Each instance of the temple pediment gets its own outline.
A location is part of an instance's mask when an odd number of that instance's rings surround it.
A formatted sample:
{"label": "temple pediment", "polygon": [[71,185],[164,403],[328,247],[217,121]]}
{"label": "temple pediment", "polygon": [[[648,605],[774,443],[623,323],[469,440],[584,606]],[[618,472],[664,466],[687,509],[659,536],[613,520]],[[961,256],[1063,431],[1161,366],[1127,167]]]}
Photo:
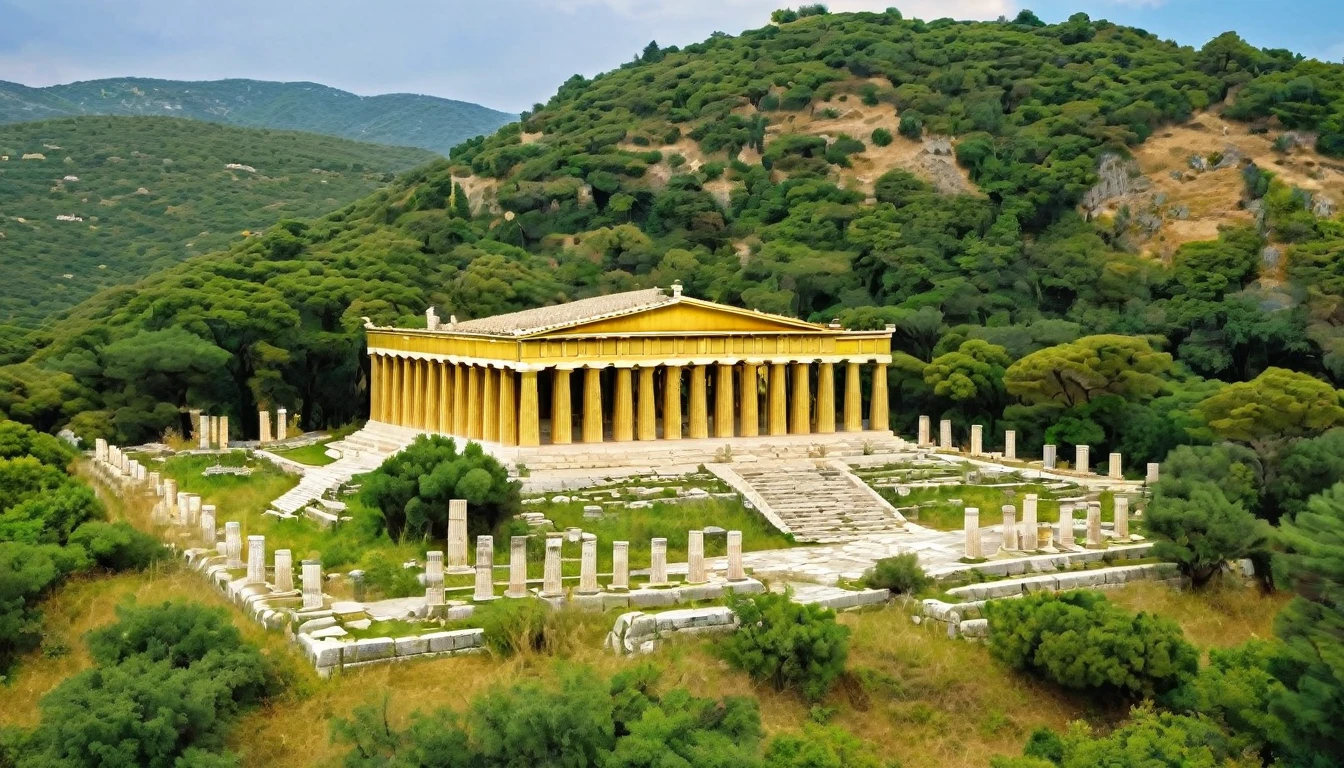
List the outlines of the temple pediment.
{"label": "temple pediment", "polygon": [[827,327],[781,316],[771,315],[683,297],[655,306],[644,307],[620,315],[549,329],[529,337],[533,338],[624,335],[743,334],[770,334],[825,333],[832,330]]}

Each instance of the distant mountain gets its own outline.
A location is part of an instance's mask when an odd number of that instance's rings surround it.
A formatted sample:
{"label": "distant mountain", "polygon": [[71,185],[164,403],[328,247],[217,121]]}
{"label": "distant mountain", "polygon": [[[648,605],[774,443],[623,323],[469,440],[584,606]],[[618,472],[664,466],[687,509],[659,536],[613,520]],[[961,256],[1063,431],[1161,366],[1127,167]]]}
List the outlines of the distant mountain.
{"label": "distant mountain", "polygon": [[120,77],[36,88],[0,80],[0,124],[78,115],[173,116],[242,126],[304,131],[387,145],[417,147],[447,155],[450,149],[468,138],[492,133],[518,117],[471,103],[423,95],[394,94],[365,97],[318,84],[303,82],[286,83],[238,79],[197,82]]}

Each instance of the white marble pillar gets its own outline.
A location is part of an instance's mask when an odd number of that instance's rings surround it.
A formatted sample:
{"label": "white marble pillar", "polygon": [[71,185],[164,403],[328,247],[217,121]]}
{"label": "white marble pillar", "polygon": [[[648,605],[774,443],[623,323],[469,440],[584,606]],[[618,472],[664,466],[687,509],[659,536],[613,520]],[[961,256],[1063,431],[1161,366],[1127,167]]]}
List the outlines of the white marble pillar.
{"label": "white marble pillar", "polygon": [[667,569],[667,538],[652,538],[651,543],[651,560],[648,586],[668,586]]}
{"label": "white marble pillar", "polygon": [[217,530],[216,509],[215,505],[204,505],[202,508],[199,525],[201,538],[205,546],[212,547],[217,543]]}
{"label": "white marble pillar", "polygon": [[303,610],[312,610],[324,608],[324,604],[321,561],[316,560],[303,560],[302,565],[302,593],[303,601],[302,606]]}
{"label": "white marble pillar", "polygon": [[629,543],[625,541],[614,541],[613,546],[613,577],[608,589],[624,591],[629,589]]}
{"label": "white marble pillar", "polygon": [[424,574],[425,580],[425,605],[432,607],[444,605],[445,601],[444,572],[444,553],[440,551],[428,551],[426,557],[426,566]]}
{"label": "white marble pillar", "polygon": [[687,584],[704,584],[707,580],[704,556],[704,530],[693,530],[688,532],[688,567]]}
{"label": "white marble pillar", "polygon": [[1149,484],[1154,484],[1159,481],[1160,473],[1160,464],[1155,462],[1151,462],[1147,464],[1146,471],[1146,482]]}
{"label": "white marble pillar", "polygon": [[1090,548],[1098,548],[1102,546],[1101,522],[1101,506],[1100,502],[1090,502],[1087,507],[1086,530],[1086,545]]}
{"label": "white marble pillar", "polygon": [[968,559],[983,559],[983,552],[981,536],[979,525],[979,508],[967,507],[964,511],[964,557]]}
{"label": "white marble pillar", "polygon": [[564,591],[562,573],[562,555],[563,537],[558,535],[547,536],[545,547],[545,556],[541,596],[547,598],[564,597]]}
{"label": "white marble pillar", "polygon": [[179,491],[176,495],[174,506],[175,514],[173,521],[176,524],[186,524],[189,513],[189,505],[188,500],[190,493]]}
{"label": "white marble pillar", "polygon": [[1074,509],[1074,505],[1065,503],[1060,505],[1058,545],[1061,550],[1067,551],[1074,548],[1074,527],[1073,523]]}
{"label": "white marble pillar", "polygon": [[241,523],[234,521],[230,521],[225,524],[226,567],[230,569],[243,568],[242,552]]}
{"label": "white marble pillar", "polygon": [[276,439],[280,441],[287,439],[288,421],[288,412],[286,408],[280,408],[277,410],[276,425]]}
{"label": "white marble pillar", "polygon": [[108,456],[108,444],[106,440],[102,438],[96,438],[95,443],[95,461],[106,463]]}
{"label": "white marble pillar", "polygon": [[171,478],[166,478],[162,481],[163,491],[164,520],[170,522],[176,521],[177,513],[177,484],[175,480]]}
{"label": "white marble pillar", "polygon": [[746,577],[743,565],[742,550],[742,531],[727,531],[727,579],[732,582],[743,581]]}
{"label": "white marble pillar", "polygon": [[1091,474],[1090,459],[1090,447],[1086,445],[1078,445],[1076,448],[1074,466],[1074,471],[1084,474]]}
{"label": "white marble pillar", "polygon": [[220,425],[219,429],[220,439],[220,448],[224,450],[228,450],[230,437],[229,432],[229,416],[221,416],[219,419]]}
{"label": "white marble pillar", "polygon": [[187,498],[187,516],[186,525],[198,525],[203,502],[201,496],[197,494],[189,494]]}
{"label": "white marble pillar", "polygon": [[463,573],[471,571],[468,561],[468,520],[467,516],[468,508],[467,501],[462,499],[451,499],[449,503],[448,532],[447,539],[447,566],[449,572],[458,573]]}
{"label": "white marble pillar", "polygon": [[1108,475],[1111,479],[1123,479],[1122,454],[1117,452],[1113,452],[1109,454]]}
{"label": "white marble pillar", "polygon": [[1116,495],[1113,499],[1113,530],[1118,541],[1125,544],[1129,539],[1129,499],[1125,496]]}
{"label": "white marble pillar", "polygon": [[211,417],[203,413],[199,414],[199,424],[198,428],[199,432],[199,448],[202,450],[207,450],[211,447],[210,443],[211,433]]}
{"label": "white marble pillar", "polygon": [[263,410],[258,413],[259,423],[259,444],[265,445],[272,442],[271,423],[271,415],[269,410]]}
{"label": "white marble pillar", "polygon": [[291,549],[277,549],[274,554],[274,571],[273,580],[275,592],[281,593],[293,591],[293,566]]}
{"label": "white marble pillar", "polygon": [[528,596],[527,579],[527,536],[511,536],[510,541],[510,581],[504,597],[520,598]]}
{"label": "white marble pillar", "polygon": [[1027,551],[1034,551],[1040,548],[1038,533],[1038,495],[1034,493],[1025,494],[1023,501],[1022,536],[1022,548]]}
{"label": "white marble pillar", "polygon": [[578,594],[597,594],[600,590],[597,579],[597,536],[585,533],[582,538],[581,551],[581,566],[580,581],[578,589]]}
{"label": "white marble pillar", "polygon": [[1006,430],[1004,434],[1004,458],[1008,460],[1016,460],[1017,456],[1016,449],[1016,434],[1015,430]]}
{"label": "white marble pillar", "polygon": [[1047,444],[1043,446],[1043,465],[1045,469],[1052,470],[1056,468],[1057,464],[1056,446],[1052,444]]}
{"label": "white marble pillar", "polygon": [[1016,553],[1018,549],[1016,515],[1016,508],[1012,505],[1002,505],[1003,521],[1003,528],[1001,548],[1004,552]]}
{"label": "white marble pillar", "polygon": [[261,535],[248,535],[247,576],[247,584],[252,585],[265,584],[265,537]]}
{"label": "white marble pillar", "polygon": [[931,444],[931,420],[929,416],[925,415],[920,415],[918,422],[918,429],[917,446],[924,447]]}
{"label": "white marble pillar", "polygon": [[489,601],[495,599],[493,580],[493,537],[489,535],[482,535],[477,537],[475,572],[475,587],[473,600],[477,602]]}
{"label": "white marble pillar", "polygon": [[945,419],[940,421],[940,430],[939,447],[943,450],[951,450],[953,446],[952,429],[952,421]]}
{"label": "white marble pillar", "polygon": [[219,417],[212,417],[210,421],[210,441],[211,447],[220,447],[219,430],[220,421]]}
{"label": "white marble pillar", "polygon": [[149,472],[146,479],[153,489],[156,495],[161,497],[163,494],[163,489],[161,473],[157,472]]}
{"label": "white marble pillar", "polygon": [[980,456],[983,452],[983,425],[971,425],[970,448],[970,455],[975,456]]}

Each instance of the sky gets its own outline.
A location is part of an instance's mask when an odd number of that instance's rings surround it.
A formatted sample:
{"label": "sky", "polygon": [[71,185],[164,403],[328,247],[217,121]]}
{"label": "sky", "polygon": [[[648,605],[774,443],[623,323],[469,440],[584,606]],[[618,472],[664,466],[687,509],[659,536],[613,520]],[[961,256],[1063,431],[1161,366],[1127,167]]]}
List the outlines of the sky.
{"label": "sky", "polygon": [[[698,42],[716,30],[732,34],[766,24],[771,10],[788,4],[780,0],[246,0],[0,0],[0,79],[36,86],[118,76],[197,80],[239,77],[267,80],[312,81],[366,95],[397,92],[425,93],[517,112],[548,99],[560,83],[575,73],[591,76],[629,60],[652,39],[665,46]],[[1059,21],[1076,12],[1136,26],[1181,43],[1198,46],[1223,31],[1236,30],[1257,47],[1287,48],[1323,60],[1344,61],[1344,0],[884,0],[832,0],[832,11],[880,10],[895,4],[907,17],[991,19],[1029,7],[1047,21]]]}

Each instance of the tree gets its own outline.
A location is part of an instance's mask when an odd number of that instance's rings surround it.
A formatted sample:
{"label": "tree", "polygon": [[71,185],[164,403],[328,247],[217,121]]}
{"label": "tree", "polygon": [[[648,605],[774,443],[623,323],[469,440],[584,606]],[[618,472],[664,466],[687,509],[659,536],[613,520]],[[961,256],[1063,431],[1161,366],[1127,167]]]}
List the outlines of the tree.
{"label": "tree", "polygon": [[1200,588],[1219,572],[1228,561],[1265,554],[1271,533],[1269,526],[1257,518],[1238,501],[1231,501],[1216,484],[1206,483],[1192,490],[1188,498],[1165,497],[1161,492],[1159,482],[1159,490],[1145,512],[1146,529],[1156,540],[1153,550],[1154,556],[1177,563],[1182,573],[1190,578],[1194,587]]}
{"label": "tree", "polygon": [[1265,488],[1267,517],[1276,520],[1282,515],[1292,516],[1306,508],[1307,500],[1344,480],[1344,428],[1334,428],[1316,437],[1298,441],[1289,446],[1280,458],[1272,482]]}
{"label": "tree", "polygon": [[978,412],[992,418],[1002,410],[1005,392],[1003,380],[1006,369],[1012,362],[1005,349],[979,339],[973,339],[962,343],[958,349],[935,358],[925,369],[925,380],[935,394],[961,404],[974,405]]}
{"label": "tree", "polygon": [[1231,764],[1240,756],[1233,741],[1213,723],[1201,717],[1174,714],[1156,710],[1149,704],[1132,709],[1130,719],[1107,735],[1096,736],[1089,725],[1081,721],[1072,723],[1066,734],[1052,739],[1049,759],[1032,749],[1048,741],[1034,735],[1023,758],[995,758],[990,764],[994,768],[1092,768],[1099,765],[1108,768],[1213,768]]}
{"label": "tree", "polygon": [[1341,392],[1327,383],[1306,374],[1278,368],[1269,368],[1252,381],[1231,384],[1199,403],[1194,410],[1213,432],[1222,438],[1248,444],[1262,456],[1274,456],[1287,440],[1321,433],[1333,427],[1344,425],[1344,409]]}
{"label": "tree", "polygon": [[864,574],[864,585],[871,589],[885,589],[898,594],[912,594],[920,591],[933,583],[933,579],[926,575],[918,560],[916,553],[905,553],[899,555],[878,560],[870,570]]}
{"label": "tree", "polygon": [[756,679],[769,682],[778,690],[797,689],[807,701],[816,701],[823,697],[843,671],[848,652],[849,629],[836,623],[834,612],[813,604],[805,605],[794,603],[788,594],[763,594],[744,597],[733,597],[731,605],[740,622],[739,629],[723,641],[720,647],[727,660]]}
{"label": "tree", "polygon": [[1008,392],[1031,404],[1056,404],[1072,407],[1104,394],[1112,394],[1131,399],[1148,399],[1163,389],[1163,377],[1172,370],[1172,355],[1154,351],[1144,338],[1111,335],[1085,337],[1073,342],[1046,348],[1030,354],[1009,366],[1004,375],[1004,382]]}

